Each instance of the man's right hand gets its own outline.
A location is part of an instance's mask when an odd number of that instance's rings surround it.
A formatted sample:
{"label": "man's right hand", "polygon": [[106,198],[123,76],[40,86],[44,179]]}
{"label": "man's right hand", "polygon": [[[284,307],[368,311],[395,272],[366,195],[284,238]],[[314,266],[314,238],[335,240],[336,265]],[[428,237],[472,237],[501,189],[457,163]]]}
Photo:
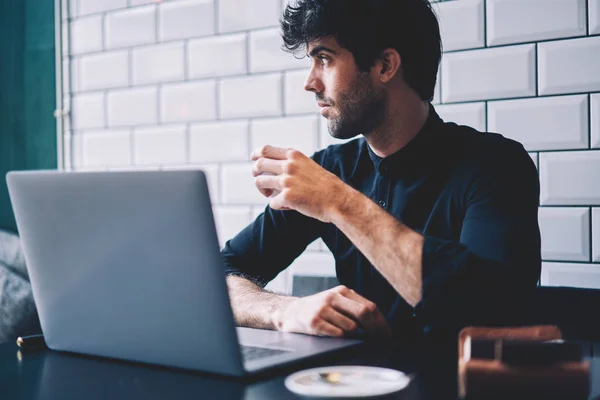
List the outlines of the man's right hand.
{"label": "man's right hand", "polygon": [[383,339],[391,339],[391,331],[384,317],[374,303],[359,295],[355,291],[343,286],[339,286],[332,289],[309,296],[295,299],[284,307],[275,317],[275,327],[280,331],[300,333],[315,335],[340,337],[353,332],[360,327],[368,336]]}

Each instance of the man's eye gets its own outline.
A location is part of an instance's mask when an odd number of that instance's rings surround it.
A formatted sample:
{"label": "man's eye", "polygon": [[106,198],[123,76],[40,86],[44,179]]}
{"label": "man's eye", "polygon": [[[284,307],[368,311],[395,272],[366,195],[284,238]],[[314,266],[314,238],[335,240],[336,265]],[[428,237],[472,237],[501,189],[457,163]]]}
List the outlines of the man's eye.
{"label": "man's eye", "polygon": [[318,58],[321,64],[326,64],[330,61],[329,60],[327,57],[323,56],[319,56],[316,58]]}

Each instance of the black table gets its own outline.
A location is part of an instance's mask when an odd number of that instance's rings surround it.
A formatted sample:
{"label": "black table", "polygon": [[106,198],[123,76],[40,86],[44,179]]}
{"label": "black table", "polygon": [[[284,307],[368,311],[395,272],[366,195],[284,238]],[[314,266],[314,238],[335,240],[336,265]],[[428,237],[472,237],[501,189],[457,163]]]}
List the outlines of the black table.
{"label": "black table", "polygon": [[[403,350],[373,345],[365,345],[353,350],[312,360],[282,371],[258,378],[240,380],[199,373],[62,353],[47,350],[21,353],[15,343],[0,344],[0,398],[5,399],[173,399],[181,398],[200,399],[301,399],[284,387],[285,376],[296,370],[323,365],[360,364],[395,368],[416,375],[407,389],[386,398],[401,399],[456,399],[456,359],[451,352],[445,352],[434,349],[428,354],[416,357]],[[592,399],[600,393],[600,355],[591,358],[592,366]]]}

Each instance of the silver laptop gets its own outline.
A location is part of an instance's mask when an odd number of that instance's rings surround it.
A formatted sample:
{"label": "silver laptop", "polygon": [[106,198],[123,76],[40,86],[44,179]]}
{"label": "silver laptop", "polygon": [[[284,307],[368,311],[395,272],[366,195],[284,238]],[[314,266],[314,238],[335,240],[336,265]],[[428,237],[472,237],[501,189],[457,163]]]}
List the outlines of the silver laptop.
{"label": "silver laptop", "polygon": [[361,341],[347,338],[324,338],[272,331],[236,328],[230,304],[205,174],[199,170],[176,171],[80,172],[41,171],[12,172],[7,175],[9,191],[27,263],[34,296],[47,346],[52,349],[236,376],[254,373],[316,355],[356,345]]}

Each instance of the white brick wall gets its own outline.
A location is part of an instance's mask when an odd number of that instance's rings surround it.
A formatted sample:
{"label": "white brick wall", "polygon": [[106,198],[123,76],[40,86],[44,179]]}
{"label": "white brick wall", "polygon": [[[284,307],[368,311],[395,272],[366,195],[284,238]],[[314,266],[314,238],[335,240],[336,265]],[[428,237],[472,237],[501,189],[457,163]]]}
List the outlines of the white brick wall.
{"label": "white brick wall", "polygon": [[[282,52],[277,26],[285,0],[174,0],[159,2],[152,0],[71,0],[63,24],[70,24],[63,61],[68,92],[64,96],[71,109],[71,131],[64,133],[70,150],[64,163],[73,169],[146,169],[201,168],[207,172],[221,244],[236,233],[263,210],[268,201],[255,188],[248,153],[264,143],[297,148],[308,154],[338,141],[329,136],[325,119],[318,114],[314,95],[303,90],[309,63]],[[539,171],[541,183],[540,220],[544,266],[543,284],[600,287],[600,65],[600,0],[461,0],[436,3],[445,51],[433,102],[443,119],[503,134],[524,143]],[[334,263],[321,241],[313,242],[290,270],[298,274],[334,274]],[[270,285],[277,290],[290,291],[291,273],[283,273]]]}

